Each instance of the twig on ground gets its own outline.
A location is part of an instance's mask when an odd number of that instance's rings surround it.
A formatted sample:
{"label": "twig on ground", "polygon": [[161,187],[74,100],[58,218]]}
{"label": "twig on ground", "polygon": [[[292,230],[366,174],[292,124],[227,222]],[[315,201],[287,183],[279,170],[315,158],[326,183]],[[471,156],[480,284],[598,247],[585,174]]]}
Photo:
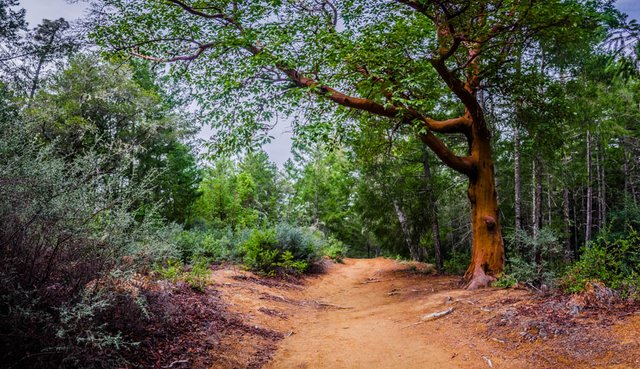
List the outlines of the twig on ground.
{"label": "twig on ground", "polygon": [[421,317],[420,321],[406,326],[402,328],[407,328],[415,326],[424,323],[428,321],[434,320],[449,314],[455,310],[455,309],[456,308],[452,307],[448,309],[443,311],[442,311],[424,315]]}
{"label": "twig on ground", "polygon": [[179,364],[187,363],[190,361],[188,360],[177,360],[166,366],[162,368],[172,368],[174,365]]}
{"label": "twig on ground", "polygon": [[493,369],[493,364],[491,360],[491,359],[486,356],[482,356],[482,357],[491,369],[492,367]]}
{"label": "twig on ground", "polygon": [[436,319],[449,314],[455,310],[455,309],[456,308],[452,307],[450,308],[442,311],[424,315],[421,317],[421,321],[427,321]]}
{"label": "twig on ground", "polygon": [[313,300],[314,303],[320,306],[325,307],[330,307],[338,309],[353,309],[353,307],[346,306],[342,306],[328,303],[316,300]]}

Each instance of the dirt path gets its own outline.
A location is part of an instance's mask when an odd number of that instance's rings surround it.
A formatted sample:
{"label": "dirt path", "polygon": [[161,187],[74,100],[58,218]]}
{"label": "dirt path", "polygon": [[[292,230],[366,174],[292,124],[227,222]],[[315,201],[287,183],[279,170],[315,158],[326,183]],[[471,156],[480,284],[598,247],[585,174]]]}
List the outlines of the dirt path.
{"label": "dirt path", "polygon": [[[343,307],[310,312],[300,317],[292,336],[284,341],[274,359],[267,367],[273,368],[459,368],[451,360],[453,353],[441,347],[426,330],[408,325],[418,321],[422,312],[445,310],[445,297],[435,294],[418,305],[405,307],[399,294],[406,286],[406,280],[399,280],[389,273],[397,268],[397,263],[384,259],[367,260],[346,260],[344,265],[335,265],[327,275],[321,278],[308,289],[306,299],[318,300]],[[446,280],[440,283],[448,284]]]}
{"label": "dirt path", "polygon": [[[457,278],[432,276],[420,272],[418,267],[386,259],[347,259],[344,264],[331,264],[325,273],[300,285],[260,279],[238,270],[217,271],[214,278],[231,308],[257,327],[282,332],[284,339],[278,342],[275,354],[265,367],[270,369],[291,368],[478,368],[640,368],[639,339],[640,315],[634,312],[605,321],[601,316],[585,316],[583,321],[556,324],[554,318],[563,307],[548,300],[533,302],[536,297],[523,290],[497,290],[466,291],[457,289]],[[239,342],[228,347],[237,352],[249,352],[256,348],[256,343]],[[434,320],[424,321],[420,318],[431,313],[452,309],[452,313]],[[539,311],[547,318],[540,320]]]}

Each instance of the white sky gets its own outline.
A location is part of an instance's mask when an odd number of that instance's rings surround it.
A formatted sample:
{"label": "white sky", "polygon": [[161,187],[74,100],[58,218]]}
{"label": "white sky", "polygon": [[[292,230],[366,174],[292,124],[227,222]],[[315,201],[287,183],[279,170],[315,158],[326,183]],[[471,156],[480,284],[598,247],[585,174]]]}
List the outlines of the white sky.
{"label": "white sky", "polygon": [[[63,0],[21,0],[20,3],[27,11],[26,17],[31,27],[36,26],[43,18],[52,19],[56,19],[62,17],[70,21],[83,17],[87,8],[86,3],[82,2]],[[275,127],[271,134],[275,138],[272,142],[264,147],[265,151],[269,154],[271,160],[281,167],[284,163],[291,155],[291,128],[289,123],[284,121]],[[640,19],[640,0],[618,0],[617,4],[619,9],[627,14],[634,19]],[[211,135],[211,130],[204,126],[199,136],[207,140]]]}

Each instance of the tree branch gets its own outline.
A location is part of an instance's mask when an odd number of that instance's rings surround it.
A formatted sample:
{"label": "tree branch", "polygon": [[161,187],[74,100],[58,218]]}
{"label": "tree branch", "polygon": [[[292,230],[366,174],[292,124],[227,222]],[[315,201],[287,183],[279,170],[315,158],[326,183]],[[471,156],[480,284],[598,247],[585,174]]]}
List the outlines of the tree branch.
{"label": "tree branch", "polygon": [[161,58],[143,54],[140,53],[135,50],[136,49],[132,50],[131,55],[147,60],[153,61],[159,63],[168,63],[178,61],[191,61],[196,59],[206,50],[216,45],[217,44],[212,42],[210,43],[201,44],[194,54],[177,56],[169,58]]}
{"label": "tree branch", "polygon": [[[420,134],[420,138],[446,165],[459,172],[468,175],[472,175],[474,168],[473,161],[468,157],[460,157],[453,152],[439,139],[431,132],[450,133],[463,133],[467,134],[472,120],[468,114],[457,118],[441,121],[425,117],[412,109],[404,107],[398,107],[392,104],[382,104],[370,99],[348,95],[308,77],[283,63],[275,61],[274,66],[283,73],[294,83],[299,87],[307,88],[320,95],[342,106],[371,113],[376,115],[400,120],[404,123],[421,122],[430,130],[426,133]],[[148,60],[159,62],[191,61],[197,58],[206,50],[216,45],[216,43],[210,42],[200,45],[193,54],[176,56],[169,58],[160,58],[142,54],[134,50],[132,55]],[[184,9],[191,14],[210,19],[221,19],[235,25],[236,23],[233,19],[222,13],[208,14],[192,7],[180,0],[166,0]],[[463,92],[464,100],[471,100],[475,103],[475,98],[466,90],[462,84],[446,67],[443,60],[432,61],[432,63],[441,64],[449,77],[449,80],[456,89]],[[261,45],[249,44],[242,47],[254,56],[264,53],[264,49]],[[416,4],[412,0],[405,3]],[[237,25],[242,32],[241,26]]]}
{"label": "tree branch", "polygon": [[482,110],[478,102],[472,92],[467,90],[461,80],[448,69],[443,59],[431,59],[430,62],[436,71],[455,95],[458,97],[471,114],[475,117],[481,114]]}
{"label": "tree branch", "polygon": [[442,121],[436,120],[426,117],[422,118],[423,121],[426,127],[432,131],[440,133],[467,133],[470,127],[471,122],[470,118],[466,115],[459,117]]}
{"label": "tree branch", "polygon": [[176,5],[180,7],[184,10],[193,15],[209,19],[218,19],[227,21],[232,22],[233,20],[223,13],[216,13],[212,14],[206,13],[191,6],[180,0],[167,0],[167,1]]}
{"label": "tree branch", "polygon": [[438,157],[444,164],[460,173],[464,174],[468,176],[472,176],[475,169],[474,163],[471,157],[461,157],[456,155],[439,139],[431,132],[426,133],[419,136],[423,143],[429,147]]}

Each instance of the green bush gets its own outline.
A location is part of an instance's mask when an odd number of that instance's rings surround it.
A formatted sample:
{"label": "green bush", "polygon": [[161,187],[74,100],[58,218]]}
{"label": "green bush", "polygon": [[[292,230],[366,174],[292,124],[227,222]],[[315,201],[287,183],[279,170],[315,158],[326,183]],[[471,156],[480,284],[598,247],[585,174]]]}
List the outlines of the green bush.
{"label": "green bush", "polygon": [[331,237],[326,240],[326,241],[322,247],[321,251],[323,255],[328,257],[334,261],[342,264],[344,258],[346,257],[348,251],[348,247],[342,242]]}
{"label": "green bush", "polygon": [[150,206],[141,213],[138,207],[150,194],[148,183],[132,184],[128,177],[135,162],[129,146],[112,145],[112,151],[105,153],[88,151],[65,157],[58,156],[60,147],[56,143],[46,144],[37,140],[37,132],[29,127],[28,121],[6,122],[0,120],[0,241],[0,332],[0,360],[6,367],[27,368],[58,367],[122,367],[121,348],[133,343],[128,341],[127,328],[118,324],[140,312],[134,305],[124,315],[110,314],[124,300],[133,300],[132,296],[124,296],[113,279],[119,274],[118,281],[123,283],[135,272],[144,272],[148,265],[179,256],[173,240],[180,230],[178,226],[165,227]]}
{"label": "green bush", "polygon": [[640,233],[632,227],[627,234],[619,238],[611,238],[606,233],[601,235],[588,247],[584,249],[580,258],[567,272],[561,282],[562,286],[566,292],[573,293],[584,291],[587,283],[592,280],[599,280],[608,287],[620,291],[622,296],[636,299],[640,299]]}
{"label": "green bush", "polygon": [[273,229],[251,231],[247,236],[239,236],[245,240],[240,243],[240,249],[243,255],[243,263],[251,270],[269,275],[282,274],[299,274],[305,272],[311,264],[319,260],[319,250],[322,245],[322,239],[317,235],[304,229],[282,224]]}
{"label": "green bush", "polygon": [[515,286],[518,282],[518,281],[514,276],[504,273],[500,273],[500,274],[495,282],[494,281],[492,285],[493,287],[504,288],[509,288]]}
{"label": "green bush", "polygon": [[277,239],[275,230],[267,230],[263,231],[259,230],[254,230],[246,241],[241,244],[241,247],[244,254],[243,261],[248,268],[255,271],[263,272],[269,274],[274,272],[275,265],[280,251],[277,248]]}
{"label": "green bush", "polygon": [[559,236],[552,228],[546,227],[540,229],[536,238],[534,238],[523,231],[516,233],[507,239],[514,245],[517,237],[520,247],[511,251],[507,256],[506,273],[518,282],[526,283],[539,286],[543,285],[552,286],[556,284],[558,276],[562,274],[564,270],[564,254],[565,250]]}
{"label": "green bush", "polygon": [[443,267],[445,272],[447,273],[460,275],[464,273],[468,267],[471,259],[469,253],[465,252],[454,252],[449,259],[445,260]]}
{"label": "green bush", "polygon": [[183,231],[177,236],[175,241],[180,251],[181,258],[183,262],[188,263],[193,259],[204,257],[215,261],[236,260],[238,251],[237,240],[232,231],[227,228],[216,230],[193,230]]}
{"label": "green bush", "polygon": [[319,251],[324,242],[322,234],[301,227],[297,227],[287,224],[280,224],[276,226],[276,235],[279,249],[283,251],[290,251],[294,259],[304,261],[308,263],[312,263],[318,260],[319,255]]}
{"label": "green bush", "polygon": [[190,287],[199,292],[204,292],[208,282],[210,259],[202,257],[197,257],[192,261],[191,265],[184,265],[179,259],[169,259],[162,265],[156,266],[155,270],[162,279],[168,280],[174,283],[181,281],[187,283]]}
{"label": "green bush", "polygon": [[175,283],[179,280],[183,270],[183,264],[180,260],[174,259],[168,259],[165,263],[165,265],[157,266],[155,270],[159,275],[161,279],[165,279]]}
{"label": "green bush", "polygon": [[193,289],[200,292],[204,292],[209,280],[210,271],[209,270],[210,260],[206,258],[198,258],[194,260],[189,269],[184,275],[184,281]]}

